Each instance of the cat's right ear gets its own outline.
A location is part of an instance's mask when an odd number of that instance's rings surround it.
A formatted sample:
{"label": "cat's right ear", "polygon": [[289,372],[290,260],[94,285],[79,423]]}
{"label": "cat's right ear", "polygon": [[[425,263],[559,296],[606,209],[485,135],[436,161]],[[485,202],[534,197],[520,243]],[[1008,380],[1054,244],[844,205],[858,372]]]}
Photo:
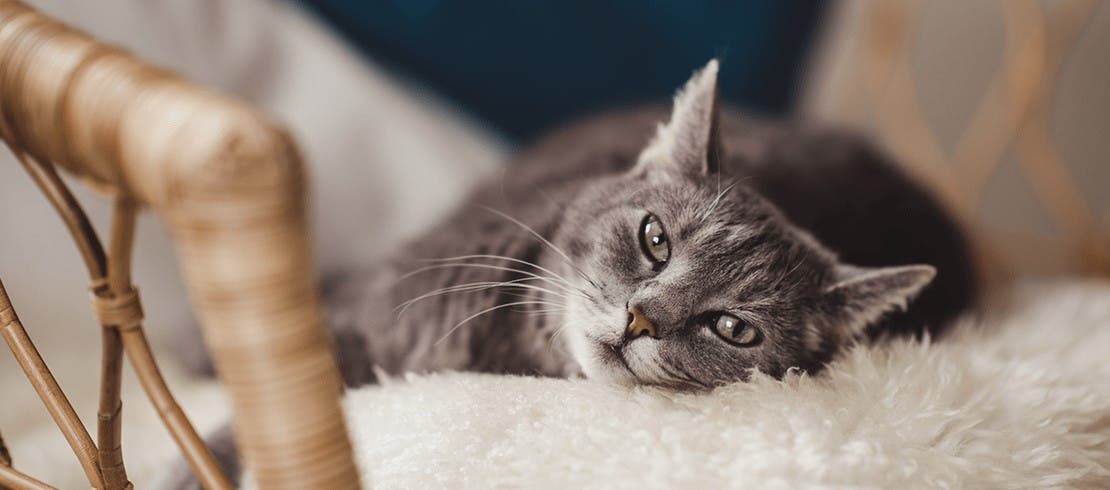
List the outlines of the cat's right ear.
{"label": "cat's right ear", "polygon": [[718,61],[714,59],[693,75],[675,97],[670,121],[659,127],[655,136],[640,154],[633,172],[649,175],[658,174],[699,178],[718,171],[721,157],[721,148],[719,135],[717,82],[718,70]]}

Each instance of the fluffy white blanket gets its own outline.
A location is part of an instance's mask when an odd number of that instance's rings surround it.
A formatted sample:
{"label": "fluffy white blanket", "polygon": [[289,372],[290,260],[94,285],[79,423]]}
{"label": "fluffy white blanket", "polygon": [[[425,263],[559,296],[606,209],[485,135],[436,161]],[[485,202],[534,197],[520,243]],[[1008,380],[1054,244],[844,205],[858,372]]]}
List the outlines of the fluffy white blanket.
{"label": "fluffy white blanket", "polygon": [[[857,347],[817,377],[792,377],[782,382],[762,378],[699,395],[613,387],[587,381],[454,374],[414,376],[350,393],[346,402],[354,444],[366,478],[377,488],[736,488],[922,488],[1110,488],[1110,282],[1028,288],[993,318],[967,322],[945,339],[928,345],[905,341]],[[2,427],[19,467],[63,489],[88,485],[59,434],[31,393],[5,399],[0,409],[23,415],[23,422]],[[134,382],[127,380],[124,443],[129,473],[138,487],[150,487],[179,456]],[[166,372],[188,414],[204,432],[227,420],[227,406],[215,382],[187,378],[169,363]],[[95,386],[95,370],[61,362],[61,373]],[[86,414],[95,412],[95,389],[74,390],[75,404]],[[28,388],[18,372],[0,372],[0,386]]]}
{"label": "fluffy white blanket", "polygon": [[763,378],[696,396],[645,388],[623,389],[587,381],[455,374],[416,376],[351,393],[346,401],[355,446],[366,477],[379,488],[724,488],[728,487],[977,488],[1110,487],[1110,284],[1026,290],[1002,318],[964,324],[952,335],[932,344],[903,341],[857,347],[819,376],[793,376],[781,382]]}

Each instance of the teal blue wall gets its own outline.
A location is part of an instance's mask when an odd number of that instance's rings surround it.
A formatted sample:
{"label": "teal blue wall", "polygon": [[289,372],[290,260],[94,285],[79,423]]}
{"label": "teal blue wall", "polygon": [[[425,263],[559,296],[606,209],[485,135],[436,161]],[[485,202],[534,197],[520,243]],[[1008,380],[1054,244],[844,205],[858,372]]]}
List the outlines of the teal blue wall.
{"label": "teal blue wall", "polygon": [[302,0],[303,5],[331,24],[364,53],[450,99],[513,139],[526,139],[551,126],[581,114],[606,107],[666,99],[697,68],[712,57],[722,58],[721,95],[724,100],[752,111],[775,114],[790,110],[802,62],[821,13],[824,2],[767,0],[734,2],[599,0],[470,1],[456,0]]}

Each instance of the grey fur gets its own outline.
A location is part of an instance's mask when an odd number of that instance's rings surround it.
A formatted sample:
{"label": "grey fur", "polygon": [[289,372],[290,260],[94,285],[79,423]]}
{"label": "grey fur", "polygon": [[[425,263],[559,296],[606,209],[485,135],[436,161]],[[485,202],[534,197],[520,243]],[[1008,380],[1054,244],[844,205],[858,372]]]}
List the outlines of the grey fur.
{"label": "grey fur", "polygon": [[[749,121],[716,104],[716,64],[714,60],[681,89],[665,126],[666,110],[646,108],[608,114],[562,129],[520,154],[507,176],[477,192],[468,206],[387,263],[328,276],[324,297],[344,376],[351,387],[374,381],[377,370],[390,373],[460,370],[552,376],[578,375],[624,383],[644,383],[701,390],[748,378],[754,368],[778,377],[794,367],[815,373],[843,346],[867,333],[936,331],[975,300],[976,286],[967,248],[960,231],[933,199],[860,138],[846,133]],[[646,258],[638,243],[638,228],[649,211],[659,217],[670,238],[671,257],[662,267]],[[717,337],[710,328],[714,312],[729,312],[758,329],[762,339],[751,347],[738,347]],[[626,335],[629,305],[639,307],[658,329],[657,338]],[[909,304],[924,289],[920,303]],[[860,263],[845,264],[837,255]]]}

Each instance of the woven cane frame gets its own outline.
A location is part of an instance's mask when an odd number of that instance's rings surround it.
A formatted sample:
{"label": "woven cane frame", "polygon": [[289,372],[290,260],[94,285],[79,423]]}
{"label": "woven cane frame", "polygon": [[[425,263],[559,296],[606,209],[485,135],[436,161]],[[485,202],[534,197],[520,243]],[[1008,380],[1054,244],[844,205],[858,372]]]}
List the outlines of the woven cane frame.
{"label": "woven cane frame", "polygon": [[[830,79],[816,78],[816,95],[811,102],[819,116],[870,127],[911,171],[933,186],[949,206],[972,229],[985,277],[1003,281],[1015,274],[1052,271],[1046,260],[1049,256],[1061,255],[1065,272],[1110,277],[1110,209],[1100,213],[1082,195],[1074,173],[1053,141],[1049,121],[1054,91],[1063,63],[1068,59],[1099,3],[1093,0],[1069,0],[1048,5],[1031,0],[999,1],[998,5],[1005,33],[1001,62],[953,149],[943,147],[921,104],[919,80],[914,77],[912,58],[916,43],[924,42],[916,30],[927,2],[920,0],[860,1],[841,3],[857,22],[847,34],[859,41],[846,44],[847,49],[828,51],[828,56],[847,65]],[[1057,236],[1042,236],[1000,227],[977,216],[988,182],[1005,158],[1011,150],[1023,179],[1060,232]],[[1035,253],[1019,253],[1018,246]]]}
{"label": "woven cane frame", "polygon": [[[206,489],[230,487],[163,380],[143,332],[141,301],[131,281],[130,265],[136,213],[145,206],[164,219],[176,243],[190,293],[217,370],[233,401],[236,441],[261,488],[357,488],[359,483],[339,403],[342,388],[315,293],[306,222],[304,169],[291,139],[280,129],[241,103],[203,90],[96,41],[42,15],[17,0],[0,0],[0,136],[50,201],[70,231],[88,269],[93,310],[103,332],[101,391],[95,444],[47,368],[0,284],[0,332],[76,455],[93,489],[130,489],[120,441],[121,417],[120,378],[125,354],[153,405]],[[59,177],[55,165],[73,173],[114,199],[113,223],[107,252],[77,201]],[[0,439],[0,486],[37,489],[50,487],[18,471]]]}

